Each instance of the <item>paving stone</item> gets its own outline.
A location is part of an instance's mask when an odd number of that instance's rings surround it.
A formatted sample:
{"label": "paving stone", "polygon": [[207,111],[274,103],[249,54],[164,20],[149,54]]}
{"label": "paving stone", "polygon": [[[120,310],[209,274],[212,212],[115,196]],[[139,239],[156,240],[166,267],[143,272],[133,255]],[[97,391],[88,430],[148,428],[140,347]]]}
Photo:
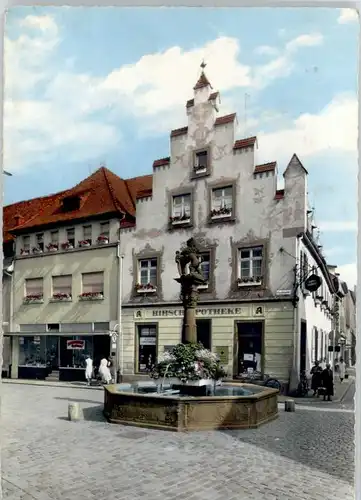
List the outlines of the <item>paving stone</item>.
{"label": "paving stone", "polygon": [[[353,500],[353,413],[340,411],[308,411],[298,408],[294,414],[280,411],[280,418],[268,425],[255,430],[179,433],[125,427],[109,424],[103,419],[101,411],[103,395],[101,391],[86,392],[82,389],[11,384],[3,384],[2,389],[2,449],[3,499],[8,500],[65,500],[69,499],[136,500],[140,499],[155,500],[166,499],[222,500],[226,499],[259,500],[317,500],[321,498]],[[76,423],[67,421],[67,406],[70,401],[78,401],[88,418]]]}

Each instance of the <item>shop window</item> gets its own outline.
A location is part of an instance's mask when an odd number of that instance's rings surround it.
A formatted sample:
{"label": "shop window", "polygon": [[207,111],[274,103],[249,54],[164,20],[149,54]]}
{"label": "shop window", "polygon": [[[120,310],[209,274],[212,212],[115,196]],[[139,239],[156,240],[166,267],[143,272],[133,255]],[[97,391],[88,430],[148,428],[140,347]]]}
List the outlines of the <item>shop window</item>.
{"label": "shop window", "polygon": [[46,366],[46,336],[42,336],[19,336],[19,366]]}
{"label": "shop window", "polygon": [[[60,367],[65,368],[70,367],[77,368],[81,368],[85,366],[85,361],[87,354],[94,360],[93,340],[93,336],[70,336],[68,337],[60,337]],[[70,341],[80,341],[80,343],[75,344]]]}
{"label": "shop window", "polygon": [[93,272],[91,273],[82,273],[82,292],[81,296],[85,298],[87,297],[104,298],[104,272]]}
{"label": "shop window", "polygon": [[263,322],[239,322],[237,325],[237,340],[238,344],[237,349],[238,355],[237,366],[235,366],[236,376],[244,376],[252,374],[256,378],[262,376],[263,366],[262,367],[263,362],[262,358],[263,354]]}
{"label": "shop window", "polygon": [[138,372],[140,373],[149,371],[155,363],[157,358],[157,329],[155,325],[138,325],[138,355],[137,364]]}
{"label": "shop window", "polygon": [[25,280],[25,300],[30,301],[42,300],[43,298],[43,278],[30,278]]}
{"label": "shop window", "polygon": [[72,275],[64,275],[60,276],[52,276],[52,295],[53,299],[59,300],[66,299],[71,299],[72,295]]}
{"label": "shop window", "polygon": [[263,258],[263,247],[261,246],[250,248],[243,248],[239,249],[238,277],[238,284],[239,286],[255,284],[261,284],[262,280]]}

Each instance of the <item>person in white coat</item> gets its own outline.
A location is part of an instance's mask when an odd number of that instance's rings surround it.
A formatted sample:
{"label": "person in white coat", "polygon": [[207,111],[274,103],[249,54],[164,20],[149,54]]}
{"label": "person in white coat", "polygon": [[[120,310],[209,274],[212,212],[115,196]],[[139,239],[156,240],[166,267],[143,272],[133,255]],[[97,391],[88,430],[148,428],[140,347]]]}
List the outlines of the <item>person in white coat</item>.
{"label": "person in white coat", "polygon": [[112,378],[111,375],[110,370],[108,366],[108,360],[105,358],[103,358],[100,363],[99,370],[99,375],[101,376],[102,380],[105,384],[109,384],[110,383]]}
{"label": "person in white coat", "polygon": [[87,384],[90,385],[92,379],[93,373],[93,361],[89,355],[87,355],[86,358],[85,362],[86,366],[85,373],[85,377],[87,381]]}
{"label": "person in white coat", "polygon": [[342,383],[344,378],[345,378],[346,370],[346,364],[343,359],[344,358],[340,358],[339,364],[339,368],[338,372],[340,380],[341,384]]}

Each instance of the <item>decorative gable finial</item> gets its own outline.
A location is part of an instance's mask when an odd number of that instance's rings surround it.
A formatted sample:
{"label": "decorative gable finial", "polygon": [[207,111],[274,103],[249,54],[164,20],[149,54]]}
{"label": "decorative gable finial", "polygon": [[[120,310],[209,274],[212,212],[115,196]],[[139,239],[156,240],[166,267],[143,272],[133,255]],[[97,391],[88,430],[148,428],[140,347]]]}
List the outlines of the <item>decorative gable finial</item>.
{"label": "decorative gable finial", "polygon": [[209,86],[211,89],[212,87],[208,79],[205,74],[204,70],[207,65],[203,58],[201,65],[200,64],[201,69],[201,73],[199,78],[194,88],[194,90]]}

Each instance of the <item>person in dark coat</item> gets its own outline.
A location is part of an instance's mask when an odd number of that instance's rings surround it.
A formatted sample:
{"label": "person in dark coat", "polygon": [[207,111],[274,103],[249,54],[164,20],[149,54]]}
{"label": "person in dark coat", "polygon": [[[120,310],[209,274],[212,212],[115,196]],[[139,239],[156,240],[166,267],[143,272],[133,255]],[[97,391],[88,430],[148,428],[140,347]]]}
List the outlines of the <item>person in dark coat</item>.
{"label": "person in dark coat", "polygon": [[319,361],[315,361],[315,363],[310,372],[312,377],[311,384],[311,388],[314,392],[313,391],[313,396],[317,395],[318,397],[318,390],[320,386],[321,388],[321,383],[322,373],[323,371],[319,363]]}
{"label": "person in dark coat", "polygon": [[331,397],[335,394],[334,393],[333,372],[332,372],[330,364],[328,363],[322,373],[321,380],[322,378],[322,385],[324,389],[324,401],[326,401],[326,396],[328,401],[332,401]]}

